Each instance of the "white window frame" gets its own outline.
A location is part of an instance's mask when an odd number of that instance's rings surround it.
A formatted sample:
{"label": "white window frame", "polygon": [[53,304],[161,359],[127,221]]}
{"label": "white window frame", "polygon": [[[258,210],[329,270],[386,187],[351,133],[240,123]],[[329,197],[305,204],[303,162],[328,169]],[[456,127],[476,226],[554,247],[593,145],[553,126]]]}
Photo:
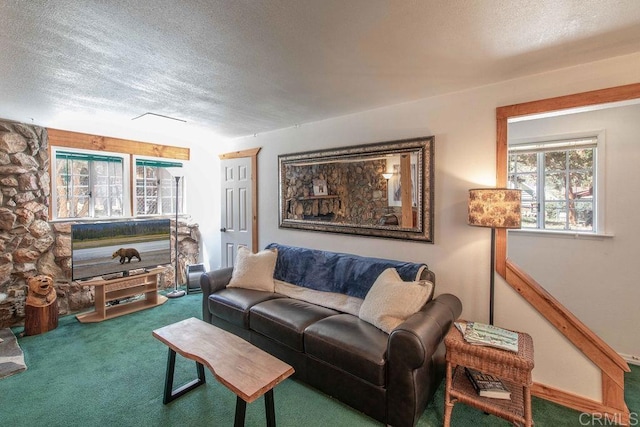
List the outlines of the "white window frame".
{"label": "white window frame", "polygon": [[[158,184],[158,193],[156,202],[157,208],[157,213],[138,213],[138,202],[137,187],[138,189],[137,168],[139,163],[150,163],[152,166],[144,165],[146,167],[171,168],[184,168],[183,162],[170,159],[156,158],[138,156],[134,156],[132,172],[132,178],[134,195],[133,200],[133,208],[134,216],[139,217],[153,217],[175,215],[175,178],[170,175],[169,172],[165,171],[166,177],[161,179],[167,181],[163,185],[160,181]],[[178,214],[182,215],[186,214],[186,185],[184,177],[181,177],[179,184],[180,199],[178,205]],[[162,200],[167,197],[171,199],[171,208],[169,212],[163,212],[163,205]],[[153,166],[153,163],[160,165],[167,165],[165,166]],[[166,190],[170,194],[165,194]]]}
{"label": "white window frame", "polygon": [[[522,228],[523,231],[538,233],[568,233],[574,235],[580,234],[585,235],[605,235],[605,207],[604,203],[605,197],[604,191],[605,185],[604,177],[605,153],[605,131],[586,132],[530,138],[524,138],[510,141],[508,152],[509,160],[513,151],[527,151],[531,150],[546,151],[560,151],[581,145],[580,141],[593,140],[594,149],[593,182],[593,207],[592,230],[565,230],[540,228],[540,223],[544,224],[544,217],[541,213],[544,208],[544,203],[541,204],[538,214],[538,224],[536,228]],[[544,200],[544,181],[539,179],[546,171],[538,169],[538,200]],[[510,163],[507,171],[510,175]],[[513,186],[509,178],[509,187]]]}
{"label": "white window frame", "polygon": [[[129,156],[121,153],[79,149],[66,147],[61,147],[51,146],[50,172],[51,190],[50,198],[52,209],[51,215],[53,220],[91,220],[101,218],[125,218],[131,216],[130,197]],[[57,156],[59,152],[99,157],[104,156],[120,158],[122,162],[122,215],[96,216],[95,211],[94,199],[90,196],[89,203],[89,215],[81,217],[74,216],[66,217],[58,217],[58,192],[56,174],[58,167],[58,161]],[[89,170],[89,187],[92,188],[95,183],[95,179]]]}

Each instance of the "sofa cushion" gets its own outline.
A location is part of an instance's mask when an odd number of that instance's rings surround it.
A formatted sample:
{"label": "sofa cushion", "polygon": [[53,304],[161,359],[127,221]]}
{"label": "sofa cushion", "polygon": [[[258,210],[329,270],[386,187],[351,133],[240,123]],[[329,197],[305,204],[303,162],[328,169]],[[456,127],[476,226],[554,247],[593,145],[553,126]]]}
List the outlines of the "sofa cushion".
{"label": "sofa cushion", "polygon": [[208,305],[209,303],[209,311],[215,316],[231,323],[237,326],[249,329],[249,309],[256,304],[268,300],[276,298],[283,298],[285,297],[277,293],[238,288],[225,288],[209,296]]}
{"label": "sofa cushion", "polygon": [[266,301],[255,305],[250,310],[250,319],[249,323],[252,330],[272,339],[297,351],[304,352],[303,332],[311,324],[326,317],[339,314],[338,312],[303,301],[287,298]]}
{"label": "sofa cushion", "polygon": [[385,386],[386,368],[386,356],[387,344],[389,336],[377,328],[353,315],[341,314],[320,320],[307,327],[304,333],[304,340],[305,350],[308,355],[349,373],[377,386]]}
{"label": "sofa cushion", "polygon": [[320,291],[340,293],[363,299],[379,275],[387,268],[396,268],[403,280],[410,281],[417,280],[427,265],[419,263],[403,262],[369,257],[289,246],[272,243],[267,245],[267,249],[278,249],[278,255],[274,275],[274,279]]}
{"label": "sofa cushion", "polygon": [[274,286],[273,276],[277,255],[277,249],[267,249],[254,254],[248,248],[240,246],[238,251],[230,281],[227,287],[232,288],[241,288],[258,290],[270,292],[274,292]]}
{"label": "sofa cushion", "polygon": [[359,318],[389,333],[413,314],[419,311],[431,297],[433,292],[433,284],[427,281],[405,282],[401,279],[395,269],[386,269],[378,278],[367,294],[360,308]]}

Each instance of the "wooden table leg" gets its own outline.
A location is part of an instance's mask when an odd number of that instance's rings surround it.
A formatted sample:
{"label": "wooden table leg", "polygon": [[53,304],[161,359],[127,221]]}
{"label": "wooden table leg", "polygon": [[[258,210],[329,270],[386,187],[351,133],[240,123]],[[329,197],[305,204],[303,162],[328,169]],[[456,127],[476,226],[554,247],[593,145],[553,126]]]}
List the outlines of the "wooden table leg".
{"label": "wooden table leg", "polygon": [[531,394],[530,387],[526,386],[523,389],[524,411],[525,427],[533,427],[532,413],[531,398]]}
{"label": "wooden table leg", "polygon": [[451,363],[447,362],[446,367],[445,390],[445,399],[444,416],[443,427],[449,427],[453,408],[455,402],[452,402],[450,394],[452,382],[452,368]]}

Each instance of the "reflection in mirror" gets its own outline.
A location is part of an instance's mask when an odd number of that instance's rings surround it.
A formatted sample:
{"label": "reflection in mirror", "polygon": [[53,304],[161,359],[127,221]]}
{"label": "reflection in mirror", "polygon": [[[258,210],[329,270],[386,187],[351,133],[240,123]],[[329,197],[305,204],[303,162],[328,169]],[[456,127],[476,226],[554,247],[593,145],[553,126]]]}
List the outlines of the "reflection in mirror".
{"label": "reflection in mirror", "polygon": [[433,136],[413,139],[279,156],[280,188],[280,227],[425,241],[432,242],[432,198]]}

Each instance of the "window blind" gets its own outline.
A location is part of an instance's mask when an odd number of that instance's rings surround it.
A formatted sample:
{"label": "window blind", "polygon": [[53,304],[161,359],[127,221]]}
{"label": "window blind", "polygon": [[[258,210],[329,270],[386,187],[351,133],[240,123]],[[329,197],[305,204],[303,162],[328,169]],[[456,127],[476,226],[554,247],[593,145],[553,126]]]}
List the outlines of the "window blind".
{"label": "window blind", "polygon": [[75,153],[60,151],[56,152],[56,159],[67,160],[92,161],[97,161],[117,163],[122,163],[122,158],[120,157],[104,155],[93,154]]}
{"label": "window blind", "polygon": [[146,160],[136,159],[136,166],[157,167],[163,168],[182,167],[182,163],[178,162],[174,162],[154,160]]}

